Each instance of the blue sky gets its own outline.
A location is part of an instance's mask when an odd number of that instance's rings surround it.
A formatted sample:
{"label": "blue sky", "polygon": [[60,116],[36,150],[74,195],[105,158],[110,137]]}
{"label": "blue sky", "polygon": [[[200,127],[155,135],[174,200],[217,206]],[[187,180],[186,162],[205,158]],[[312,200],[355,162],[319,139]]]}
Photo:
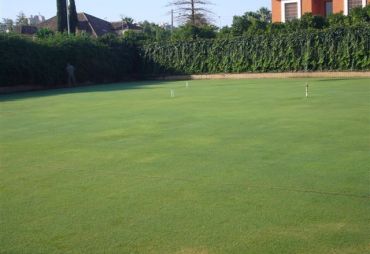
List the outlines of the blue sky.
{"label": "blue sky", "polygon": [[[146,20],[157,23],[171,22],[169,13],[170,8],[166,6],[169,0],[75,0],[78,12],[85,12],[98,17],[111,21],[116,21],[120,19],[120,15],[133,17],[136,22]],[[213,0],[214,6],[210,7],[215,14],[214,17],[215,24],[224,26],[230,24],[234,15],[240,15],[247,11],[254,11],[262,7],[266,7],[271,8],[271,0]],[[14,19],[21,10],[28,16],[40,13],[47,18],[54,16],[56,12],[56,0],[0,0],[0,18],[10,18]]]}

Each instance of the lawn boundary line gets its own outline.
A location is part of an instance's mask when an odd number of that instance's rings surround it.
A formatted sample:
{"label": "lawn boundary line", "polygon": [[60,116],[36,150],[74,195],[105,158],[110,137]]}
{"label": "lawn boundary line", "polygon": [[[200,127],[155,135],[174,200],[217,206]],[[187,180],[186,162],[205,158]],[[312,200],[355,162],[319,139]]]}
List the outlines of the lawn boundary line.
{"label": "lawn boundary line", "polygon": [[[253,185],[244,184],[230,183],[225,183],[221,184],[217,184],[217,185],[224,186],[238,186],[236,185],[244,186],[247,188],[261,189],[270,190],[274,190],[290,192],[302,193],[315,194],[325,196],[337,196],[351,198],[365,199],[369,199],[370,201],[370,195],[364,195],[351,193],[331,192],[322,191],[318,190],[302,189],[286,187],[271,186]],[[198,179],[183,178],[177,177],[156,176],[142,175],[137,175],[123,174],[127,176],[140,179],[140,178],[144,179],[163,180],[179,181],[190,182],[194,182],[192,183],[198,182]]]}
{"label": "lawn boundary line", "polygon": [[173,75],[169,76],[155,77],[154,80],[202,80],[225,79],[264,79],[273,78],[277,79],[292,78],[345,78],[370,78],[370,71],[366,71],[364,72],[295,72],[273,73],[231,73],[209,74],[185,75]]}

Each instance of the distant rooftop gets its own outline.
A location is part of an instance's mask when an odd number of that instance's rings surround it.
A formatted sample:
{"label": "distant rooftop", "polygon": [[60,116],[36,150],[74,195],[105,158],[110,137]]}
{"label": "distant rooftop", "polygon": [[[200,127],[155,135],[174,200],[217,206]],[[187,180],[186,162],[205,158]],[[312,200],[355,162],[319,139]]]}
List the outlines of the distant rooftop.
{"label": "distant rooftop", "polygon": [[[142,28],[135,24],[128,24],[122,21],[116,22],[109,22],[105,20],[101,19],[89,14],[83,12],[78,14],[78,23],[77,30],[80,32],[85,32],[94,36],[99,37],[105,34],[110,33],[121,33],[128,30],[142,30]],[[57,31],[57,17],[55,16],[49,19],[48,19],[41,23],[36,26],[38,28],[47,28],[53,31]]]}

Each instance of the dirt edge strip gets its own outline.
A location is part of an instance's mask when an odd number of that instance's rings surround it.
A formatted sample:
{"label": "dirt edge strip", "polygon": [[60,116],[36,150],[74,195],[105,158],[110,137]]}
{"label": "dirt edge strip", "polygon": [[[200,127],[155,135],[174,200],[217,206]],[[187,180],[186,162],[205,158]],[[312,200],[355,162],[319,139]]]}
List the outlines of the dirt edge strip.
{"label": "dirt edge strip", "polygon": [[276,78],[282,78],[280,79],[287,78],[370,78],[370,71],[365,72],[298,72],[276,73],[249,73],[227,74],[210,74],[190,75],[164,76],[155,78],[155,80],[199,80],[222,79],[253,79]]}

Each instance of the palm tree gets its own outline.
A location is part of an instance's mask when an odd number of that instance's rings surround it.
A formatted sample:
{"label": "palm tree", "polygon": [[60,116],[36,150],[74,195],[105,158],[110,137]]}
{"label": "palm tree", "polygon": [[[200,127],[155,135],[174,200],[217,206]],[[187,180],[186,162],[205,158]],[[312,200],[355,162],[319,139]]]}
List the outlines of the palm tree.
{"label": "palm tree", "polygon": [[134,19],[133,18],[121,15],[121,18],[122,22],[127,24],[128,25],[132,25],[134,23]]}
{"label": "palm tree", "polygon": [[259,16],[260,21],[267,22],[267,23],[271,23],[272,17],[271,11],[267,8],[265,7],[260,8],[257,12],[257,13]]}

